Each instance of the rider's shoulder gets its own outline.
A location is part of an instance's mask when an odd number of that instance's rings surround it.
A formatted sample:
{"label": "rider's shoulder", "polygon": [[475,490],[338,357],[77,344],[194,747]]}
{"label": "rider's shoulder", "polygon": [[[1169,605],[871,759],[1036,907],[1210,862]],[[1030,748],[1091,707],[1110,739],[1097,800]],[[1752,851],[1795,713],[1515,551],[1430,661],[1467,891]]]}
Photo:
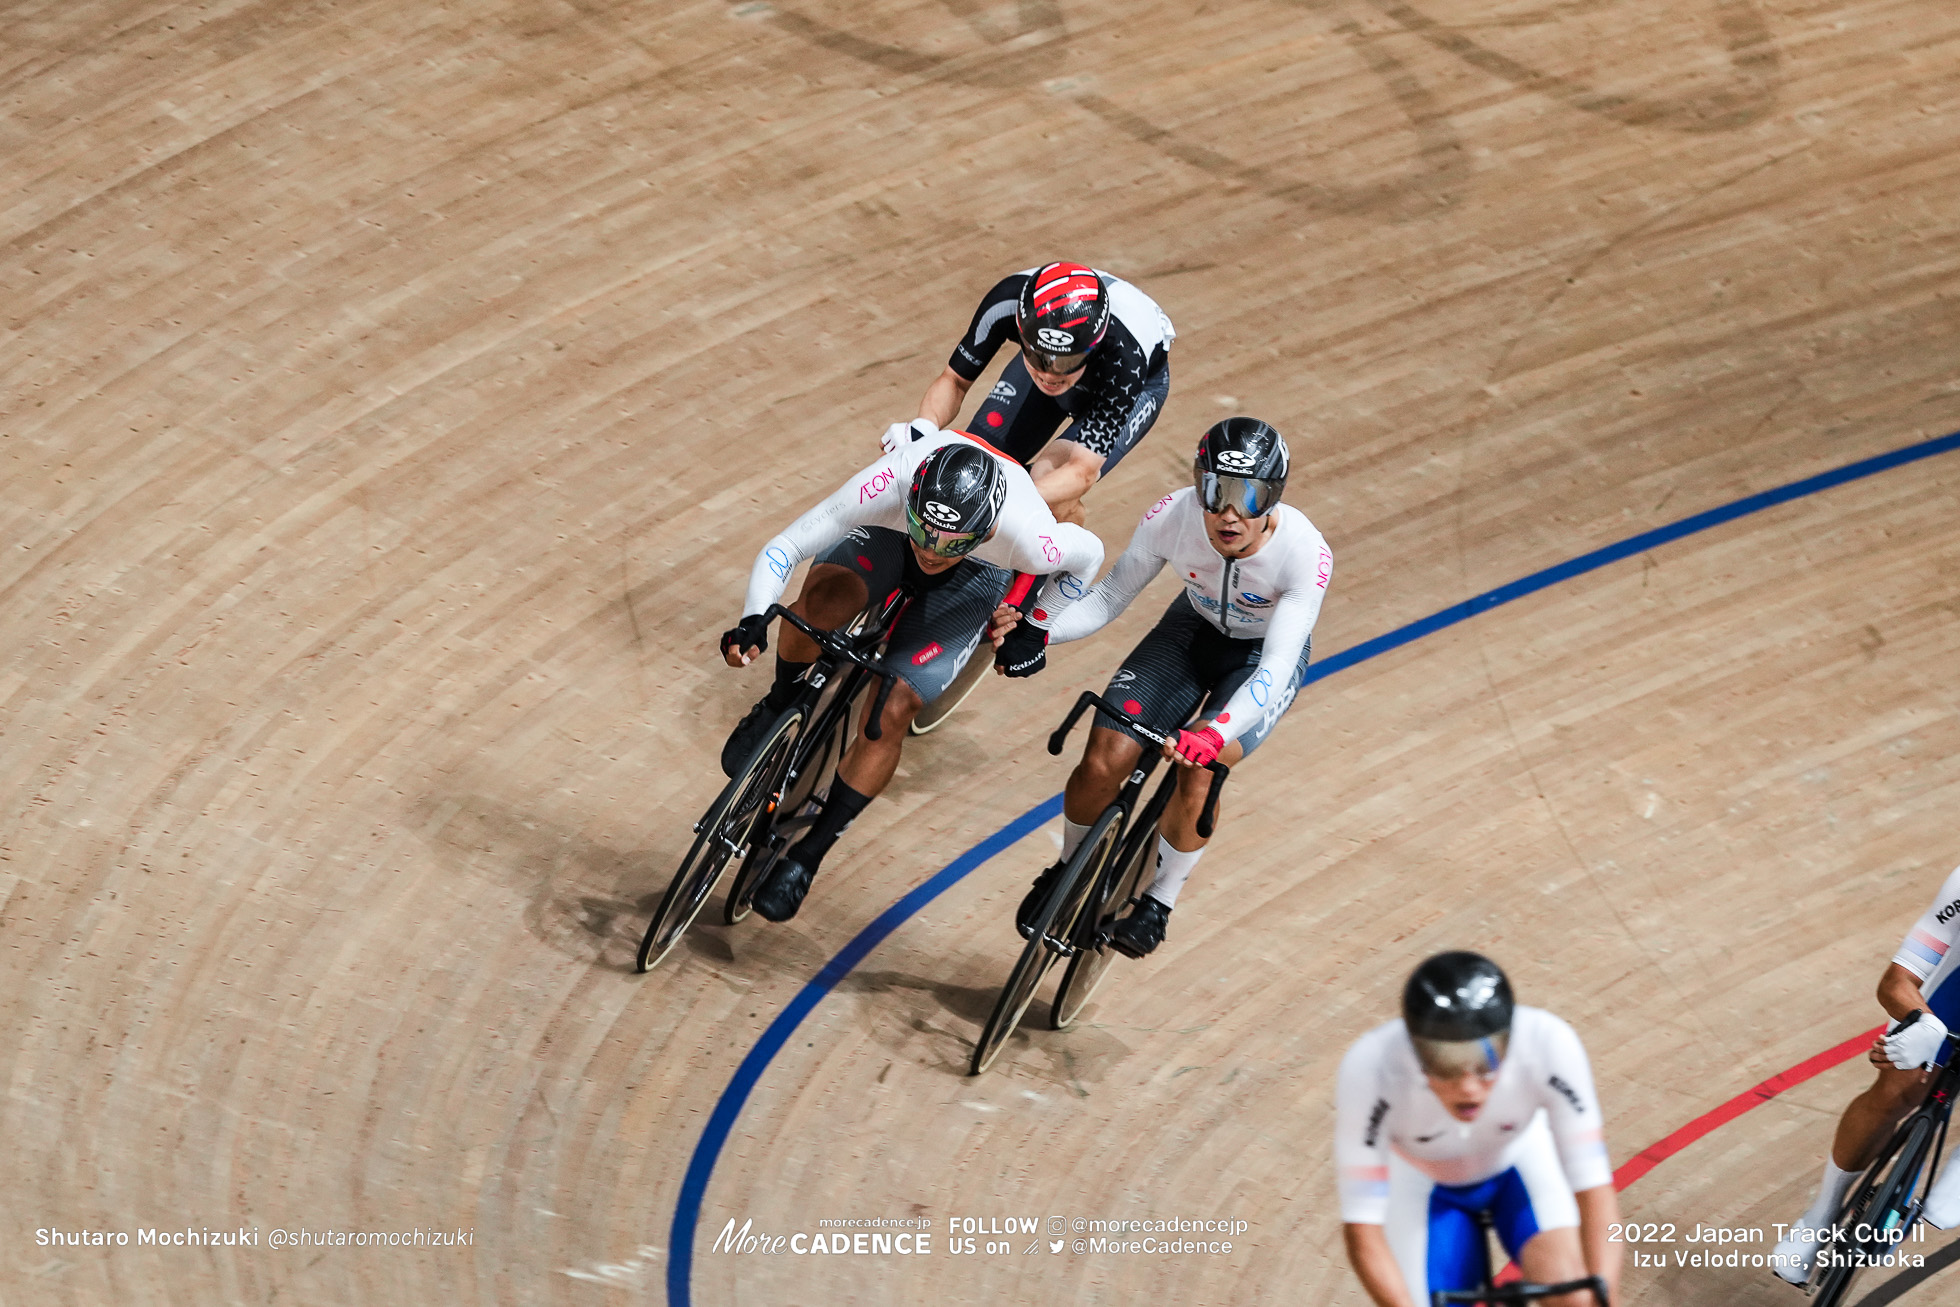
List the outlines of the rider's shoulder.
{"label": "rider's shoulder", "polygon": [[1511,1039],[1513,1048],[1523,1051],[1540,1051],[1555,1052],[1563,1048],[1579,1047],[1583,1051],[1583,1043],[1574,1027],[1562,1018],[1545,1009],[1519,1004],[1514,1010]]}
{"label": "rider's shoulder", "polygon": [[1196,493],[1194,487],[1186,485],[1170,491],[1144,509],[1140,517],[1141,523],[1153,525],[1183,516],[1180,510],[1187,510]]}
{"label": "rider's shoulder", "polygon": [[1955,868],[1943,881],[1928,912],[1942,921],[1960,920],[1960,868]]}
{"label": "rider's shoulder", "polygon": [[1343,1058],[1343,1067],[1350,1070],[1393,1069],[1405,1061],[1411,1066],[1415,1065],[1413,1047],[1407,1037],[1403,1020],[1399,1017],[1372,1028],[1354,1041]]}

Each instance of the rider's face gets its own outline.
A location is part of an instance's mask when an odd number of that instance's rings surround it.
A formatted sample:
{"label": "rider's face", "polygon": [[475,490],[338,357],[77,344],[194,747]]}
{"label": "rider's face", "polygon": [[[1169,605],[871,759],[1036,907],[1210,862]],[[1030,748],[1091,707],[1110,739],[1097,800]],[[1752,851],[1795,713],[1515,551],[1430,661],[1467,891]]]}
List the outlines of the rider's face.
{"label": "rider's face", "polygon": [[1266,527],[1270,515],[1246,519],[1235,506],[1228,505],[1223,513],[1203,512],[1207,534],[1215,549],[1225,557],[1238,557],[1245,553],[1259,538]]}
{"label": "rider's face", "polygon": [[935,575],[947,571],[962,560],[956,557],[945,557],[931,552],[908,540],[908,544],[912,550],[915,559],[922,571],[929,575]]}
{"label": "rider's face", "polygon": [[1496,1077],[1479,1070],[1468,1070],[1458,1075],[1447,1078],[1425,1073],[1425,1077],[1433,1094],[1456,1119],[1467,1122],[1476,1118],[1489,1098]]}
{"label": "rider's face", "polygon": [[1081,379],[1086,369],[1079,369],[1073,373],[1059,374],[1040,371],[1024,355],[1023,359],[1032,382],[1039,391],[1051,397],[1059,396],[1069,390]]}

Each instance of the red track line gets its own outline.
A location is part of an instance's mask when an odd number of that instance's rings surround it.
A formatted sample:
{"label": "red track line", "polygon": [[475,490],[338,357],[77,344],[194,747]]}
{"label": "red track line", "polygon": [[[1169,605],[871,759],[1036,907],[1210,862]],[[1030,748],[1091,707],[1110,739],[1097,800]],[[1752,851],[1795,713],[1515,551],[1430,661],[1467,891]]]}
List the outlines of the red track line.
{"label": "red track line", "polygon": [[1884,1030],[1883,1024],[1797,1064],[1751,1088],[1692,1121],[1640,1152],[1620,1167],[1614,1174],[1615,1189],[1623,1190],[1667,1158],[1730,1121],[1787,1090],[1865,1051]]}

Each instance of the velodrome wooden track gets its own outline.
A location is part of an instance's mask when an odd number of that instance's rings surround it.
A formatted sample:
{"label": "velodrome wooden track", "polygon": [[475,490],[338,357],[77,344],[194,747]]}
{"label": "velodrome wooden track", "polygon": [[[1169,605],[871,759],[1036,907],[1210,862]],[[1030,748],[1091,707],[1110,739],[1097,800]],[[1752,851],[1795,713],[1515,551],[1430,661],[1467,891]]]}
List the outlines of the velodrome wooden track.
{"label": "velodrome wooden track", "polygon": [[[1960,428],[1953,342],[1960,323],[1960,13],[1937,0],[1235,0],[1198,6],[1080,0],[724,3],[45,0],[0,9],[0,1055],[7,1174],[0,1303],[554,1304],[666,1301],[683,1173],[746,1053],[827,959],[909,889],[1058,789],[1066,769],[1037,746],[1075,692],[1102,681],[1169,592],[1029,683],[986,685],[844,840],[797,921],[698,927],[658,974],[630,975],[630,948],[717,779],[720,738],[763,685],[711,657],[760,542],[875,453],[878,429],[910,413],[983,289],[1006,270],[1071,256],[1132,276],[1177,322],[1173,392],[1157,431],[1091,498],[1090,522],[1115,549],[1216,417],[1246,410],[1292,435],[1294,501],[1327,533],[1338,567],[1316,644],[1323,657],[1528,573],[1708,508]],[[1340,1251],[1328,1142],[1335,1063],[1430,950],[1483,947],[1589,1040],[1619,1161],[1761,1080],[1875,1024],[1876,976],[1959,853],[1960,452],[1822,491],[1562,583],[1321,681],[1229,790],[1229,817],[1153,960],[1124,968],[1081,1030],[1020,1037],[986,1078],[961,1072],[1017,941],[1007,918],[1053,840],[1042,830],[957,882],[849,973],[761,1073],[700,1196],[694,1303],[1361,1303]],[[1802,1084],[1667,1160],[1623,1195],[1643,1220],[1763,1226],[1802,1210],[1836,1111],[1868,1074],[1853,1062]],[[949,1217],[1242,1218],[1251,1228],[1219,1256],[947,1255]],[[731,1256],[708,1247],[727,1219],[785,1233],[837,1218],[922,1218],[937,1231],[932,1256]],[[1797,1296],[1758,1270],[1629,1270],[1634,1304],[1791,1304]],[[257,1248],[47,1247],[35,1230],[260,1229]],[[271,1230],[471,1229],[464,1248],[269,1248]],[[1958,1270],[1899,1301],[1960,1303]]]}

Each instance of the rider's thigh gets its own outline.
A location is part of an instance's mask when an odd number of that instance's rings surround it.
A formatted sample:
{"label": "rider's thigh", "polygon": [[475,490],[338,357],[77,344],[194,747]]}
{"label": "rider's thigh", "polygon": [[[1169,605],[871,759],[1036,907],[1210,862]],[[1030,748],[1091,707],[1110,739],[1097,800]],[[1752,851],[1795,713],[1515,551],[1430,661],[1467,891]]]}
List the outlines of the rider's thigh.
{"label": "rider's thigh", "polygon": [[867,605],[868,591],[864,580],[847,567],[833,563],[817,562],[812,565],[794,607],[801,617],[822,629],[832,630],[842,626]]}
{"label": "rider's thigh", "polygon": [[[1528,1281],[1540,1283],[1555,1283],[1582,1278],[1587,1274],[1579,1230],[1575,1226],[1541,1230],[1526,1243],[1519,1259],[1520,1268]],[[1576,1301],[1592,1307],[1589,1296],[1581,1294]],[[1561,1299],[1548,1299],[1553,1304],[1561,1303]]]}
{"label": "rider's thigh", "polygon": [[[882,720],[882,741],[890,741],[890,747],[900,747],[914,718],[922,708],[924,701],[903,677],[895,680],[886,702]],[[873,700],[867,701],[860,723],[860,732],[868,726]]]}

